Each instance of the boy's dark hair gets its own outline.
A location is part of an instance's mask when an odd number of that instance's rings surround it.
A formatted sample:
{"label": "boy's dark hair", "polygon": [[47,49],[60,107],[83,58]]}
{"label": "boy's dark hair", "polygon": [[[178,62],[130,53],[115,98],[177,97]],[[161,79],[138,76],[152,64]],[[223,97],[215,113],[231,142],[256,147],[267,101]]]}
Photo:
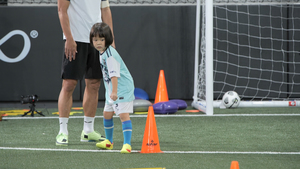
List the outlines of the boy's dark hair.
{"label": "boy's dark hair", "polygon": [[110,28],[106,23],[102,22],[100,23],[98,23],[94,24],[92,28],[91,27],[90,36],[90,43],[94,48],[93,43],[93,37],[98,37],[96,36],[103,37],[105,38],[105,46],[107,47],[111,45],[113,41],[113,36]]}

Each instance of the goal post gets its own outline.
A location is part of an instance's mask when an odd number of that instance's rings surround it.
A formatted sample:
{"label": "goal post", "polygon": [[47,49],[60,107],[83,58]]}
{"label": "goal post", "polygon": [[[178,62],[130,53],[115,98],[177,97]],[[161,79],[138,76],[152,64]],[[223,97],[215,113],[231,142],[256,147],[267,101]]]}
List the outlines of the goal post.
{"label": "goal post", "polygon": [[196,27],[194,93],[192,106],[204,112],[208,115],[212,115],[214,107],[224,108],[221,102],[223,94],[228,91],[232,90],[237,92],[241,98],[240,107],[291,107],[300,106],[300,57],[299,53],[300,49],[300,2],[296,0],[197,0]]}
{"label": "goal post", "polygon": [[[207,57],[202,58],[201,63],[201,67],[199,70],[199,50],[200,28],[200,10],[201,12],[200,4],[200,0],[198,0],[196,8],[196,28],[195,54],[194,89],[194,94],[193,99],[192,106],[204,112],[208,115],[213,115],[213,30],[213,15],[213,1],[209,0],[205,0],[207,5],[202,7],[203,10],[202,15],[203,22],[205,22],[206,27],[203,27],[204,24],[202,24],[202,34],[201,47],[203,47],[202,44],[203,39],[206,42],[204,47],[206,52],[202,52],[201,55],[205,55]],[[198,73],[200,69],[202,76],[206,76],[205,80],[200,78]],[[200,100],[199,93],[205,99]],[[199,86],[199,80],[200,80],[203,86]],[[205,70],[205,75],[203,74]],[[203,15],[204,13],[207,15]]]}

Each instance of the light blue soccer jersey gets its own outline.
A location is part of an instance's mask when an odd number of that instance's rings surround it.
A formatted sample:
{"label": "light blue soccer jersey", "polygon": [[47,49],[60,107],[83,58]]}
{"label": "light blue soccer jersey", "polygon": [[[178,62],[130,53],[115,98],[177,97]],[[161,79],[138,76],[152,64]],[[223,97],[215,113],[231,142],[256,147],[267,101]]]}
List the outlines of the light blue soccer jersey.
{"label": "light blue soccer jersey", "polygon": [[130,73],[122,59],[118,53],[113,47],[109,46],[106,50],[106,51],[101,54],[100,55],[100,63],[103,75],[103,79],[106,91],[105,94],[106,100],[106,104],[109,104],[108,100],[111,100],[110,97],[112,90],[111,76],[112,77],[118,77],[118,88],[117,92],[118,98],[114,103],[114,104],[122,102],[129,102],[134,100],[135,99],[134,94],[134,84],[133,79]]}

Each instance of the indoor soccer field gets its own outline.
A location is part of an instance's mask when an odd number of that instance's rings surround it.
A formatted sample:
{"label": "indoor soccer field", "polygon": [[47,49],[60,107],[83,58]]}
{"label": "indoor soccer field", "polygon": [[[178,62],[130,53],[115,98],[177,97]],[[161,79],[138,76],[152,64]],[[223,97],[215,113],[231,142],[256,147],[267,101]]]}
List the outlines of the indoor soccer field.
{"label": "indoor soccer field", "polygon": [[[173,114],[155,115],[160,148],[163,153],[148,153],[144,154],[138,153],[141,149],[143,140],[147,114],[133,114],[131,118],[133,126],[132,146],[133,150],[131,154],[120,154],[123,140],[119,118],[115,118],[114,145],[114,150],[99,150],[94,143],[86,143],[80,142],[80,136],[83,125],[83,114],[80,107],[73,107],[69,122],[69,147],[60,147],[55,145],[55,138],[59,130],[57,108],[38,108],[46,117],[38,115],[22,117],[24,110],[19,108],[1,108],[0,112],[8,114],[16,114],[5,116],[0,123],[0,133],[1,137],[0,148],[0,168],[10,169],[29,168],[103,168],[111,169],[132,168],[158,168],[175,169],[190,168],[213,169],[230,169],[231,161],[238,161],[240,169],[295,169],[300,168],[300,127],[299,123],[300,117],[300,109],[295,107],[291,108],[258,108],[214,109],[214,116],[208,116],[201,113],[188,113],[184,110],[180,110]],[[104,134],[102,108],[98,108],[95,121],[95,129]],[[194,109],[190,107],[186,109]]]}
{"label": "indoor soccer field", "polygon": [[[61,57],[64,45],[61,26],[58,15],[57,0],[0,0],[0,142],[0,169],[90,169],[94,168],[105,169],[300,169],[300,163],[300,47],[300,0],[109,0],[113,19],[113,30],[117,48],[131,73],[134,80],[135,87],[143,89],[149,96],[146,100],[152,101],[156,98],[158,86],[157,79],[160,71],[164,70],[166,95],[171,99],[180,99],[188,102],[188,108],[169,114],[154,114],[155,125],[148,126],[148,112],[135,113],[130,116],[133,126],[131,143],[132,149],[131,154],[120,154],[123,143],[122,125],[118,117],[114,117],[114,150],[102,150],[96,147],[96,143],[88,142],[80,142],[84,116],[82,105],[85,85],[83,79],[79,82],[73,94],[73,105],[68,123],[68,147],[56,146],[56,136],[59,131],[59,121],[57,101],[61,87]],[[104,135],[103,119],[104,87],[102,82],[99,92],[98,105],[95,122],[95,130]],[[40,96],[35,108],[43,114],[26,114],[29,110],[27,105],[20,105],[20,98],[24,101],[23,96],[36,95]],[[148,142],[146,148],[144,142],[149,131],[156,131],[157,138]],[[237,95],[225,103],[227,91],[235,91]],[[154,145],[158,152],[141,153],[142,148],[146,149]],[[222,99],[224,110],[219,108]],[[231,162],[237,162],[239,166],[233,166]],[[227,109],[234,105],[239,107]],[[205,110],[206,114],[197,110]]]}

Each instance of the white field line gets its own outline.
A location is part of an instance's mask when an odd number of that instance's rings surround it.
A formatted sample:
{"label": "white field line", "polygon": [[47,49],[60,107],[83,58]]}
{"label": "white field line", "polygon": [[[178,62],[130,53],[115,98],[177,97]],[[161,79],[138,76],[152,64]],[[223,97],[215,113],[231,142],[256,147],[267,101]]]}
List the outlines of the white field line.
{"label": "white field line", "polygon": [[[296,155],[300,155],[300,152],[251,152],[223,151],[163,151],[164,153],[177,154],[277,154]],[[0,149],[5,150],[17,150],[38,151],[50,151],[71,152],[104,152],[109,153],[118,152],[119,154],[119,150],[94,150],[74,149],[57,149],[37,148],[32,148],[12,147],[0,147]],[[300,114],[227,114],[207,116],[208,115],[202,115],[196,114],[198,115],[155,115],[155,117],[212,117],[233,116],[300,116]],[[60,117],[58,117],[3,117],[3,119],[56,119]],[[147,115],[133,115],[130,117],[147,117]],[[70,118],[83,118],[83,116],[70,116]],[[132,150],[133,153],[137,153],[140,151],[136,150]],[[103,118],[103,116],[96,116],[96,118]],[[117,118],[119,117],[114,116]]]}
{"label": "white field line", "polygon": [[[262,152],[248,152],[228,151],[163,151],[163,153],[174,154],[250,154],[269,155],[300,155],[300,152],[272,152],[268,151]],[[118,153],[121,151],[119,150],[95,150],[75,149],[60,149],[40,148],[32,148],[14,147],[0,147],[1,150],[16,150],[35,151],[47,151],[66,152],[93,152],[112,153]],[[137,150],[132,150],[132,153],[138,153],[141,151]]]}
{"label": "white field line", "polygon": [[[187,115],[182,114],[178,115],[171,114],[167,115],[155,115],[156,118],[165,117],[226,117],[243,116],[247,116],[247,117],[251,116],[255,117],[256,116],[300,116],[300,114],[217,114],[213,115],[197,114],[185,114]],[[9,120],[18,119],[56,119],[60,118],[58,116],[46,117],[41,117],[35,116],[37,117],[4,117],[1,119],[11,119]],[[130,117],[132,118],[139,117],[147,117],[147,115],[131,115]],[[71,116],[68,118],[82,118],[85,116]],[[103,116],[94,116],[97,118],[103,118]],[[114,116],[114,118],[119,118],[118,116]]]}

